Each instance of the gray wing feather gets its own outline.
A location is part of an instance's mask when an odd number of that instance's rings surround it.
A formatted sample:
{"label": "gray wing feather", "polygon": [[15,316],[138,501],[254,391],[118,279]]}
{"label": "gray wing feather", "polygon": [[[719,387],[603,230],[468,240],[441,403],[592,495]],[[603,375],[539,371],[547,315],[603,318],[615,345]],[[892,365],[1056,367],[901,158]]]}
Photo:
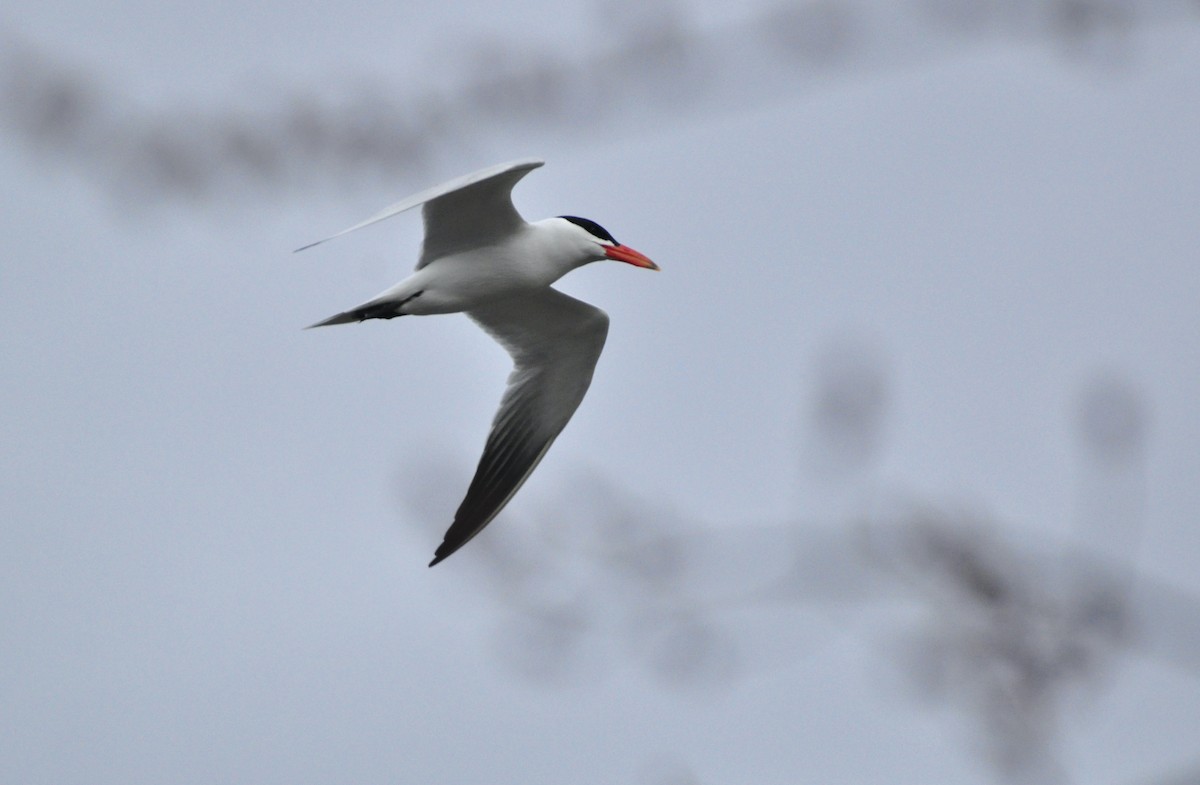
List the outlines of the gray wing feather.
{"label": "gray wing feather", "polygon": [[[435,235],[445,238],[465,231],[464,237],[470,237],[474,231],[471,224],[482,217],[484,233],[495,232],[500,225],[513,226],[514,216],[518,226],[521,220],[511,202],[511,188],[528,172],[543,165],[543,161],[536,159],[522,159],[489,167],[451,180],[409,197],[388,207],[364,221],[323,239],[296,249],[301,251],[365,227],[421,205],[425,205],[426,248],[428,249],[431,224]],[[486,215],[487,210],[496,210],[495,216]],[[434,202],[440,203],[438,207],[430,209]],[[422,267],[426,257],[423,252],[422,261]]]}
{"label": "gray wing feather", "polygon": [[607,335],[608,317],[603,311],[549,288],[533,294],[523,295],[468,312],[469,316],[491,335],[512,355],[514,366],[472,482],[430,566],[446,558],[481,531],[498,514],[528,478],[576,410],[588,388]]}

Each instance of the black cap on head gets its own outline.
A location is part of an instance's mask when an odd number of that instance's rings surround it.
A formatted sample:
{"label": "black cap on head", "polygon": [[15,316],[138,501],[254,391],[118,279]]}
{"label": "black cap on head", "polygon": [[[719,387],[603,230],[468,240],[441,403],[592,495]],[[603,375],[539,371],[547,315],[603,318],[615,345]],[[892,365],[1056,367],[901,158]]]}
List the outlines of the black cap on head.
{"label": "black cap on head", "polygon": [[597,223],[589,219],[573,216],[558,216],[579,226],[597,238],[613,243],[614,245],[619,244],[610,233]]}

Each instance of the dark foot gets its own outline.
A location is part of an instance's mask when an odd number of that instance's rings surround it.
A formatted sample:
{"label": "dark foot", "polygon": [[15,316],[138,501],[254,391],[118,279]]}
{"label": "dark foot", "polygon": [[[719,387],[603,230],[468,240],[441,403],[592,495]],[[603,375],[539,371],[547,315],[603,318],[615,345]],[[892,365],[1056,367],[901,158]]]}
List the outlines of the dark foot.
{"label": "dark foot", "polygon": [[358,321],[370,319],[391,319],[403,315],[397,311],[401,304],[388,303],[383,305],[360,309],[353,312]]}
{"label": "dark foot", "polygon": [[362,308],[352,312],[357,316],[359,321],[370,319],[390,319],[404,315],[399,311],[404,305],[420,296],[424,291],[420,291],[398,302],[391,302]]}

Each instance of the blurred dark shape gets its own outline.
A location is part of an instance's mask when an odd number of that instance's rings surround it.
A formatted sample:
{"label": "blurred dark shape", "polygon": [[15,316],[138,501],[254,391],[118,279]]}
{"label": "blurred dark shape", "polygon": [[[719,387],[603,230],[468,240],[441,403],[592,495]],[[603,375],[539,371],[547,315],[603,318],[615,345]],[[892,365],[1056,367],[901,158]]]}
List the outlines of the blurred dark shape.
{"label": "blurred dark shape", "polygon": [[922,0],[921,6],[930,22],[964,34],[1012,36],[1047,36],[1059,45],[1065,53],[1102,65],[1126,61],[1131,33],[1137,24],[1159,13],[1172,14],[1170,3],[1156,3],[1131,0]]}
{"label": "blurred dark shape", "polygon": [[[742,648],[726,621],[746,622],[747,614],[775,613],[815,601],[875,598],[880,592],[852,530],[839,527],[759,526],[708,527],[689,522],[671,509],[634,495],[596,472],[587,472],[561,490],[558,500],[516,517],[517,507],[506,511],[493,532],[476,538],[459,569],[474,577],[485,595],[496,599],[501,609],[495,636],[501,659],[512,672],[531,681],[555,683],[595,677],[613,651],[644,665],[665,686],[676,688],[729,688],[748,671]],[[423,507],[422,496],[431,496],[429,472],[409,471],[403,479],[426,489],[404,495],[415,510]],[[799,660],[804,650],[792,648],[791,661]],[[456,485],[448,472],[445,479],[431,482]]]}
{"label": "blurred dark shape", "polygon": [[979,739],[997,770],[1011,781],[1054,782],[1062,779],[1056,753],[1060,705],[1073,692],[1093,682],[1107,664],[1109,654],[1124,633],[1123,607],[1110,601],[1102,584],[1075,583],[1078,594],[1061,594],[1055,576],[1043,574],[992,535],[992,528],[968,514],[925,507],[907,513],[872,540],[881,563],[931,605],[926,629],[912,642],[917,655],[910,664],[918,682],[930,697],[960,701],[980,720]]}
{"label": "blurred dark shape", "polygon": [[[797,66],[888,68],[958,51],[957,37],[1019,36],[1056,41],[1086,61],[1123,61],[1132,28],[1147,21],[1180,17],[1180,8],[1164,0],[1135,3],[1116,0],[924,0],[916,14],[908,3],[850,5],[829,0],[782,2],[748,13],[743,22],[712,31],[697,25],[686,2],[609,0],[598,5],[598,27],[606,31],[592,51],[533,49],[496,38],[477,42],[458,69],[466,74],[458,85],[405,87],[369,75],[341,92],[349,98],[329,101],[303,86],[276,89],[270,99],[147,111],[84,67],[72,67],[9,35],[0,58],[0,130],[35,154],[68,165],[117,195],[124,206],[132,195],[153,203],[163,195],[195,200],[224,199],[241,187],[293,190],[386,182],[390,188],[421,185],[438,160],[476,150],[481,140],[516,129],[529,144],[542,139],[631,132],[759,101],[795,97],[812,69]],[[640,122],[628,123],[631,108]]]}
{"label": "blurred dark shape", "polygon": [[561,488],[558,502],[532,512],[533,525],[505,525],[503,537],[480,537],[472,558],[483,564],[507,613],[498,637],[505,662],[525,678],[556,683],[595,674],[614,648],[644,665],[665,687],[731,688],[757,668],[799,667],[807,650],[794,639],[764,655],[788,624],[779,617],[838,602],[838,623],[854,605],[905,603],[923,611],[917,626],[905,614],[906,667],[925,698],[958,707],[974,723],[976,741],[997,774],[1014,783],[1056,783],[1067,779],[1060,755],[1063,715],[1095,695],[1122,654],[1152,657],[1192,675],[1200,675],[1200,598],[1137,571],[1129,545],[1107,552],[1097,546],[1105,520],[1125,534],[1140,526],[1147,425],[1146,406],[1136,386],[1114,371],[1094,375],[1084,387],[1077,420],[1084,470],[1080,493],[1086,528],[1077,533],[1087,552],[1034,537],[1009,541],[997,522],[966,507],[889,501],[866,472],[882,445],[888,386],[880,355],[862,342],[833,341],[819,357],[805,437],[825,483],[873,498],[873,503],[837,509],[820,524],[800,520],[708,526],[652,500],[642,499],[593,470]]}
{"label": "blurred dark shape", "polygon": [[204,200],[235,185],[290,187],[328,183],[332,171],[337,178],[371,179],[420,176],[427,168],[430,148],[457,142],[434,101],[417,99],[406,103],[380,101],[374,91],[333,105],[298,96],[245,111],[191,110],[152,113],[125,102],[79,70],[67,67],[18,42],[10,42],[4,54],[0,100],[0,127],[39,155],[75,165],[124,197],[137,196],[147,200],[166,194]]}
{"label": "blurred dark shape", "polygon": [[1011,27],[1012,16],[1016,14],[1027,15],[1029,4],[1010,0],[921,0],[919,6],[926,17],[933,23],[961,33],[968,33],[976,35],[998,32]]}
{"label": "blurred dark shape", "polygon": [[576,521],[572,534],[577,538],[572,546],[603,564],[606,572],[622,580],[631,580],[647,591],[658,593],[667,591],[684,566],[684,527],[678,515],[636,498],[599,474],[589,473],[587,479],[580,482],[559,514],[547,518],[548,524],[561,528],[567,509],[573,510]]}
{"label": "blurred dark shape", "polygon": [[213,134],[217,140],[217,157],[231,162],[231,168],[242,173],[248,181],[260,181],[273,185],[279,182],[283,175],[285,164],[277,147],[268,143],[265,138],[250,133],[248,129],[233,123],[226,118]]}
{"label": "blurred dark shape", "polygon": [[[797,523],[776,527],[759,526],[749,531],[735,530],[745,549],[783,554],[785,561],[782,568],[771,573],[756,587],[743,587],[744,591],[734,595],[749,605],[800,605],[812,603],[838,604],[874,602],[887,595],[891,588],[871,560],[869,550],[864,541],[864,521],[848,522],[839,520],[830,525]],[[734,546],[726,546],[726,552],[735,552]],[[714,536],[715,530],[710,530],[707,536]]]}
{"label": "blurred dark shape", "polygon": [[1113,67],[1127,64],[1131,55],[1132,35],[1139,11],[1134,0],[1058,0],[1051,5],[1050,28],[1056,40],[1060,41],[1066,54],[1082,59],[1095,65]]}
{"label": "blurred dark shape", "polygon": [[[504,610],[494,636],[501,659],[511,670],[530,681],[554,683],[593,676],[600,666],[596,652],[616,646],[632,653],[671,686],[714,685],[731,680],[736,658],[732,641],[709,619],[701,599],[692,595],[682,576],[687,565],[680,518],[671,511],[639,499],[590,471],[564,492],[560,501],[519,519],[511,508],[463,554],[459,569],[481,581],[487,595],[496,598]],[[444,497],[457,483],[454,472],[416,468],[402,474],[403,502],[424,523],[435,507],[430,499]]]}
{"label": "blurred dark shape", "polygon": [[595,5],[598,29],[619,32],[624,41],[618,48],[617,59],[653,78],[660,73],[669,77],[674,72],[684,71],[695,53],[698,31],[689,30],[689,11],[677,0],[655,0],[649,3],[642,0],[603,0]]}
{"label": "blurred dark shape", "polygon": [[573,102],[569,100],[567,76],[549,56],[516,49],[505,40],[496,39],[483,42],[474,51],[469,70],[478,77],[464,90],[465,103],[493,119],[515,122],[531,116],[558,122]]}
{"label": "blurred dark shape", "polygon": [[930,606],[925,628],[913,637],[911,671],[928,696],[961,702],[980,720],[980,737],[997,769],[1009,779],[1025,782],[1054,782],[1064,778],[1056,757],[1061,713],[1065,705],[1086,696],[1104,681],[1119,652],[1136,652],[1164,660],[1200,676],[1200,599],[1138,574],[1132,594],[1128,589],[1129,566],[1062,549],[1020,549],[997,538],[998,527],[967,512],[927,507],[905,511],[872,532],[870,543],[878,562]]}
{"label": "blurred dark shape", "polygon": [[776,47],[787,56],[812,65],[828,65],[849,54],[853,50],[855,30],[858,24],[850,8],[843,4],[825,0],[815,0],[811,2],[779,4],[768,10],[762,20],[762,35],[767,44]]}
{"label": "blurred dark shape", "polygon": [[[910,672],[927,697],[960,706],[978,723],[976,738],[997,772],[1011,782],[1046,783],[1064,780],[1059,751],[1063,711],[1094,694],[1121,652],[1142,652],[1200,674],[1200,600],[1139,575],[1133,596],[1127,594],[1123,567],[1049,545],[1039,550],[1004,541],[995,522],[966,510],[930,505],[898,507],[856,527],[751,526],[685,527],[680,518],[590,473],[563,491],[563,502],[536,512],[539,526],[519,528],[535,535],[521,544],[535,551],[519,584],[497,594],[507,611],[497,633],[499,652],[512,671],[531,681],[558,683],[595,675],[614,647],[642,661],[665,687],[731,688],[752,669],[755,652],[727,630],[724,621],[789,605],[797,611],[837,595],[857,602],[914,600],[926,611],[924,624],[907,632]],[[732,582],[717,574],[722,563],[731,570]],[[510,524],[503,539],[511,543],[518,527]],[[496,555],[484,549],[475,554],[489,560]],[[667,558],[642,560],[652,553],[669,554]]]}
{"label": "blurred dark shape", "polygon": [[587,472],[561,500],[542,514],[543,549],[554,555],[559,579],[574,582],[576,594],[593,599],[601,625],[598,634],[627,640],[625,645],[638,654],[664,683],[673,686],[711,686],[729,683],[736,669],[736,653],[732,641],[722,633],[686,579],[689,563],[684,521],[673,511],[636,497],[593,472]]}
{"label": "blurred dark shape", "polygon": [[1136,580],[1135,572],[1145,524],[1147,407],[1135,385],[1117,372],[1110,370],[1094,374],[1085,384],[1078,402],[1076,431],[1081,454],[1076,520],[1077,536],[1113,565],[1113,582],[1117,581],[1117,565],[1123,565],[1124,571],[1118,590],[1126,600]]}
{"label": "blurred dark shape", "polygon": [[[959,707],[975,725],[975,739],[996,773],[1011,783],[1056,783],[1067,779],[1060,757],[1063,714],[1091,698],[1108,679],[1118,657],[1129,652],[1155,658],[1200,675],[1200,599],[1133,571],[1129,565],[1056,545],[1005,540],[996,521],[970,510],[939,504],[882,504],[856,523],[704,526],[632,493],[591,470],[562,488],[558,502],[533,511],[533,525],[508,519],[500,536],[478,538],[468,559],[503,609],[496,630],[497,653],[510,671],[533,683],[554,684],[593,678],[623,654],[646,667],[662,685],[674,688],[730,689],[764,662],[761,651],[780,635],[779,616],[770,616],[769,634],[734,635],[765,612],[800,612],[822,602],[912,603],[925,612],[916,627],[905,615],[906,667],[925,698]],[[854,353],[834,352],[832,380],[852,379],[851,390],[876,377],[874,363],[839,364]],[[831,423],[869,421],[873,416],[840,412],[878,412],[881,392],[860,397],[867,405],[832,406]],[[1127,385],[1096,385],[1099,411],[1130,412]],[[801,663],[805,651],[792,644],[784,653],[787,668]],[[1113,442],[1108,425],[1100,429],[1105,451]]]}
{"label": "blurred dark shape", "polygon": [[645,643],[649,649],[649,661],[654,672],[665,682],[677,687],[712,686],[728,686],[737,678],[738,658],[735,644],[729,636],[720,633],[713,622],[694,612],[684,612],[653,616],[643,624]]}
{"label": "blurred dark shape", "polygon": [[577,599],[558,603],[526,604],[516,609],[495,630],[496,646],[502,661],[521,677],[530,682],[561,683],[574,679],[585,665],[581,660],[581,650],[593,622],[586,602]]}
{"label": "blurred dark shape", "polygon": [[9,130],[41,150],[53,148],[75,148],[85,143],[88,124],[98,112],[97,106],[100,95],[95,84],[79,70],[66,67],[34,52],[20,42],[8,38],[5,42],[3,59],[0,63],[0,76],[4,77],[0,89],[0,105],[6,110],[0,113],[0,120]]}
{"label": "blurred dark shape", "polygon": [[861,341],[842,339],[833,342],[823,351],[817,362],[815,388],[807,408],[806,448],[813,470],[822,475],[842,475],[860,471],[876,459],[881,444],[886,415],[888,392],[884,364],[877,352]]}
{"label": "blurred dark shape", "polygon": [[120,151],[128,156],[120,170],[127,178],[124,186],[144,191],[147,196],[159,193],[177,193],[190,198],[205,197],[212,186],[206,166],[206,155],[197,154],[198,146],[209,139],[186,119],[163,119],[160,124],[140,128],[141,133],[128,148]]}
{"label": "blurred dark shape", "polygon": [[1112,372],[1105,372],[1097,375],[1085,385],[1079,404],[1078,431],[1081,445],[1089,457],[1110,467],[1127,467],[1133,462],[1143,459],[1148,419],[1141,394],[1134,385],[1120,375]]}

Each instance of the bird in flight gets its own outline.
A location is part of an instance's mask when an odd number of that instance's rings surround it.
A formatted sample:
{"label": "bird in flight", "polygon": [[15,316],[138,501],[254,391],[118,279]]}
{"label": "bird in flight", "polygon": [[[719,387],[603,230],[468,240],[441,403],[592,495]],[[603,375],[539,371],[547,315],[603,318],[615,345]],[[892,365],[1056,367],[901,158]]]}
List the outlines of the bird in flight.
{"label": "bird in flight", "polygon": [[414,273],[368,301],[310,326],[315,327],[406,316],[464,312],[511,354],[514,365],[471,484],[429,567],[441,562],[479,533],[507,504],[530,475],[578,407],[587,390],[606,338],[609,320],[604,311],[553,289],[551,285],[566,273],[591,262],[610,259],[653,270],[660,269],[646,255],[616,241],[608,231],[590,219],[567,215],[527,223],[513,206],[510,193],[518,181],[544,161],[525,159],[489,167],[418,193],[337,234],[296,250],[303,250],[421,205],[425,237]]}

